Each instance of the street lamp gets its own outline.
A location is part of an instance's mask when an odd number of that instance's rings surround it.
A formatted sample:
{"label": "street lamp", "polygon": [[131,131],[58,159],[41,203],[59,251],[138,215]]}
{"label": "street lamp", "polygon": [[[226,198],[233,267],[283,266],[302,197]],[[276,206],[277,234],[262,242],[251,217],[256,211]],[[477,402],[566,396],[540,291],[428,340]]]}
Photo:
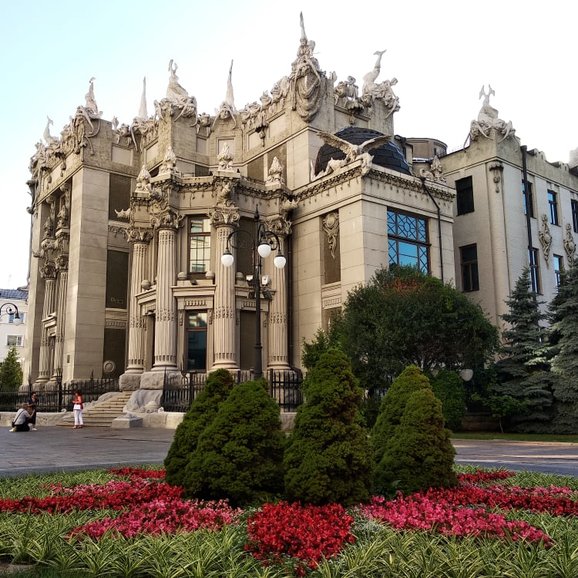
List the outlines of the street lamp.
{"label": "street lamp", "polygon": [[235,261],[230,247],[237,249],[244,248],[252,250],[253,275],[247,275],[247,280],[254,288],[256,314],[256,329],[254,375],[255,379],[261,378],[263,373],[262,368],[261,317],[261,258],[268,258],[273,250],[278,251],[273,261],[276,268],[283,269],[286,264],[286,260],[281,251],[281,245],[279,237],[273,232],[267,230],[261,221],[257,207],[254,216],[254,233],[241,229],[237,229],[231,232],[227,238],[225,251],[221,257],[221,263],[226,267],[231,267]]}
{"label": "street lamp", "polygon": [[2,314],[3,308],[9,316],[14,315],[14,322],[16,325],[20,324],[21,320],[19,313],[18,307],[14,304],[10,302],[6,302],[0,305],[0,317]]}

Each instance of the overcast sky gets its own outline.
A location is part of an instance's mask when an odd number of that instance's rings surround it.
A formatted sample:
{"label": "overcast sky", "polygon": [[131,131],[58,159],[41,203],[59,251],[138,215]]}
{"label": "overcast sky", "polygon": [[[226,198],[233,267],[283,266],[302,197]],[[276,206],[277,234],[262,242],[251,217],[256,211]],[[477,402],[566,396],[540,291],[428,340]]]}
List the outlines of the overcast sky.
{"label": "overcast sky", "polygon": [[168,61],[175,59],[180,83],[197,99],[199,112],[214,113],[225,96],[229,63],[234,58],[233,83],[237,109],[255,100],[289,71],[300,41],[299,12],[303,11],[307,36],[316,43],[315,52],[322,69],[342,80],[352,74],[361,88],[363,75],[373,68],[376,50],[385,50],[379,80],[398,78],[395,90],[402,107],[395,117],[395,133],[407,137],[436,137],[453,149],[461,147],[481,106],[480,87],[489,83],[496,92],[490,101],[503,120],[511,121],[524,145],[542,150],[550,161],[569,162],[569,151],[578,147],[576,28],[577,4],[564,0],[489,0],[482,2],[412,0],[391,2],[386,0],[288,2],[269,0],[158,0],[102,0],[88,4],[69,0],[4,0],[0,7],[0,69],[2,76],[0,116],[0,189],[2,204],[0,288],[13,288],[27,284],[30,219],[26,209],[30,202],[27,185],[29,160],[43,134],[48,115],[53,121],[50,134],[57,137],[78,105],[83,105],[90,77],[94,77],[95,98],[104,118],[129,123],[138,114],[143,76],[147,78],[148,115],[154,113],[153,101],[164,97],[169,77]]}

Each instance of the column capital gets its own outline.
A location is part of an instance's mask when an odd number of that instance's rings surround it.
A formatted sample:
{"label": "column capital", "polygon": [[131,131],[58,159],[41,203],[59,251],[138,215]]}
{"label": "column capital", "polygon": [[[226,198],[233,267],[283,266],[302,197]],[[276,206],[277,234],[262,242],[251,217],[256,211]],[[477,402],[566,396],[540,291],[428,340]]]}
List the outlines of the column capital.
{"label": "column capital", "polygon": [[129,243],[141,243],[148,244],[151,240],[153,236],[153,232],[151,229],[147,229],[133,226],[126,229],[126,238]]}

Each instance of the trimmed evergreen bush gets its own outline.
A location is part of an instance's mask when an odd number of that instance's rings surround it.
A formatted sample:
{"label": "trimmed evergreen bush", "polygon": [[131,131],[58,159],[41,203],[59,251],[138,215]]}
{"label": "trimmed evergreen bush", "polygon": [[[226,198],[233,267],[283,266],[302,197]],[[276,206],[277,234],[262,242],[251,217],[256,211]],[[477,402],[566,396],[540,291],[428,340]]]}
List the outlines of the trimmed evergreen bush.
{"label": "trimmed evergreen bush", "polygon": [[378,416],[372,432],[371,441],[375,463],[379,462],[384,453],[388,442],[401,422],[405,407],[410,395],[414,392],[423,389],[431,389],[429,380],[417,366],[410,365],[396,378],[382,400]]}
{"label": "trimmed evergreen bush", "polygon": [[441,404],[430,388],[413,391],[407,400],[400,424],[395,429],[394,435],[389,439],[384,453],[376,467],[376,488],[379,492],[388,493],[394,488],[405,493],[409,493],[433,487],[450,487],[456,485],[457,480],[453,467],[455,451],[451,443],[448,430],[443,427],[443,418]]}
{"label": "trimmed evergreen bush", "polygon": [[435,377],[431,379],[431,385],[435,395],[441,401],[443,415],[446,427],[453,431],[458,431],[461,427],[463,418],[466,411],[466,395],[463,381],[457,373],[447,370],[441,370]]}
{"label": "trimmed evergreen bush", "polygon": [[205,499],[228,499],[235,506],[261,502],[279,494],[283,487],[283,454],[285,439],[281,426],[279,405],[268,395],[264,379],[237,384],[226,399],[219,405],[217,414],[200,435],[197,446],[186,467],[184,485],[187,495]]}
{"label": "trimmed evergreen bush", "polygon": [[234,379],[230,372],[224,369],[219,369],[209,374],[205,387],[193,401],[189,409],[185,414],[183,420],[176,429],[174,438],[164,462],[166,473],[166,481],[172,485],[185,486],[185,469],[197,445],[199,437],[203,431],[216,415],[219,404],[227,398],[234,385]]}
{"label": "trimmed evergreen bush", "polygon": [[337,350],[331,350],[323,354],[307,376],[304,386],[305,402],[297,411],[294,429],[285,452],[285,490],[289,499],[312,504],[340,503],[346,505],[362,502],[370,498],[372,470],[371,450],[368,439],[368,431],[363,427],[360,408],[363,392],[352,372],[350,364],[345,354]]}

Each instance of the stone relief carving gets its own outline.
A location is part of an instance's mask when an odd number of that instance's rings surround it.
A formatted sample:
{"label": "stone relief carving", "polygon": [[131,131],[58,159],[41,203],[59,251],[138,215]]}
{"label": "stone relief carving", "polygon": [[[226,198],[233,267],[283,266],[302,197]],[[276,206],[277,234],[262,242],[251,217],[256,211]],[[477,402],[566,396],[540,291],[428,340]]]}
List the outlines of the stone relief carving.
{"label": "stone relief carving", "polygon": [[371,106],[374,99],[383,101],[388,112],[387,117],[400,109],[399,99],[394,93],[392,87],[396,85],[398,81],[394,78],[378,83],[376,82],[381,70],[381,59],[386,50],[373,52],[377,57],[374,67],[371,71],[364,75],[363,80],[361,102],[366,106]]}
{"label": "stone relief carving", "polygon": [[233,122],[234,129],[236,126],[236,110],[234,102],[234,94],[232,80],[232,76],[233,60],[231,60],[228,76],[225,100],[221,104],[216,114],[212,127],[213,130],[218,119],[225,120],[230,118]]}
{"label": "stone relief carving", "polygon": [[152,191],[152,187],[150,183],[151,176],[147,169],[146,170],[146,165],[143,164],[138,176],[137,175],[135,193],[150,195]]}
{"label": "stone relief carving", "polygon": [[480,91],[479,97],[484,99],[477,119],[471,122],[469,137],[470,141],[474,141],[481,136],[488,138],[492,137],[491,131],[494,129],[495,133],[502,136],[498,143],[511,136],[515,137],[515,131],[510,120],[507,122],[499,119],[498,110],[490,105],[490,96],[495,95],[495,92],[489,84],[488,87],[488,92],[485,91],[485,85],[483,85]]}
{"label": "stone relief carving", "polygon": [[546,263],[547,267],[549,267],[549,260],[552,241],[552,237],[549,226],[548,221],[548,216],[544,213],[541,217],[541,227],[538,235]]}
{"label": "stone relief carving", "polygon": [[493,173],[493,181],[495,185],[495,191],[498,195],[501,191],[501,186],[502,176],[504,168],[503,164],[500,161],[489,166],[489,170]]}
{"label": "stone relief carving", "polygon": [[335,254],[339,232],[339,215],[337,211],[329,213],[322,219],[323,230],[326,235],[331,255],[334,260],[335,258]]}
{"label": "stone relief carving", "polygon": [[443,175],[443,170],[440,159],[435,154],[430,164],[430,170],[421,169],[420,172],[421,177],[427,180],[431,180],[445,185],[447,181]]}
{"label": "stone relief carving", "polygon": [[215,181],[215,191],[217,199],[217,205],[225,207],[229,207],[233,206],[233,203],[231,197],[235,187],[235,182],[231,179],[220,179]]}
{"label": "stone relief carving", "polygon": [[159,173],[173,173],[178,172],[176,169],[177,158],[173,150],[171,145],[169,144],[167,148],[162,162],[159,168]]}
{"label": "stone relief carving", "polygon": [[229,144],[225,143],[222,148],[218,155],[218,170],[223,171],[233,171],[233,161],[234,157],[230,150]]}
{"label": "stone relief carving", "polygon": [[267,178],[265,183],[270,184],[277,185],[281,187],[285,185],[285,181],[283,175],[284,167],[275,155],[269,169]]}
{"label": "stone relief carving", "polygon": [[573,263],[576,252],[576,244],[573,237],[572,229],[572,225],[568,223],[565,227],[566,231],[564,240],[563,242],[565,251],[567,255],[569,262]]}
{"label": "stone relief carving", "polygon": [[60,209],[57,215],[57,221],[56,225],[57,229],[61,229],[68,228],[69,224],[70,192],[70,186],[66,184],[61,187],[62,195],[61,200]]}
{"label": "stone relief carving", "polygon": [[361,159],[362,163],[362,173],[364,174],[369,168],[373,158],[369,153],[372,150],[381,146],[389,141],[391,137],[387,135],[381,135],[368,140],[358,145],[349,142],[335,135],[319,130],[318,134],[326,144],[333,146],[337,148],[345,153],[345,159],[330,159],[325,170],[313,176],[313,178],[317,179],[325,176],[332,172],[337,170],[356,160]]}
{"label": "stone relief carving", "polygon": [[238,223],[240,219],[239,208],[232,203],[230,205],[217,207],[209,212],[209,217],[213,226],[217,227],[225,225],[234,225]]}
{"label": "stone relief carving", "polygon": [[164,119],[174,116],[177,111],[179,111],[175,119],[176,122],[180,117],[189,118],[193,118],[196,123],[197,111],[197,102],[195,96],[189,96],[188,92],[180,85],[176,72],[179,68],[172,58],[169,62],[168,69],[170,73],[168,85],[165,98],[160,101],[154,101],[155,111],[159,118]]}
{"label": "stone relief carving", "polygon": [[303,15],[301,12],[300,17],[301,33],[300,44],[297,55],[297,59],[292,63],[292,71],[289,77],[290,88],[292,97],[292,109],[296,111],[303,120],[307,122],[311,121],[319,111],[321,103],[321,97],[322,77],[324,77],[324,73],[320,68],[318,61],[314,56],[315,42],[308,40],[305,30]]}

